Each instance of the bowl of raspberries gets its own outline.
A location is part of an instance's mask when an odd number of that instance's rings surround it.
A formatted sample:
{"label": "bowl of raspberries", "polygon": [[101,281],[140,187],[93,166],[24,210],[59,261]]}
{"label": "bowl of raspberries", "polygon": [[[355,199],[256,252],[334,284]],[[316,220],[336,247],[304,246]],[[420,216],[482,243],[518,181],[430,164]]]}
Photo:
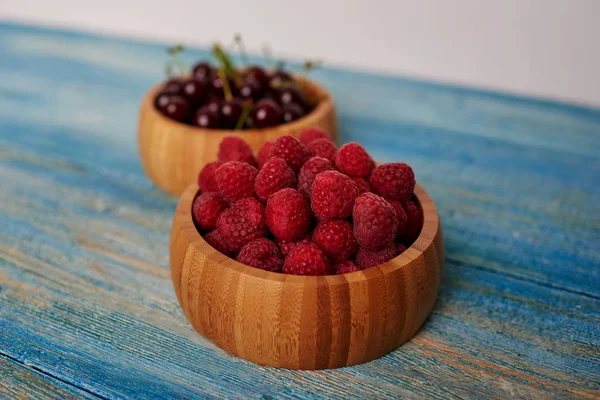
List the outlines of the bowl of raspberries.
{"label": "bowl of raspberries", "polygon": [[179,195],[195,177],[202,167],[215,159],[221,141],[228,136],[241,136],[255,152],[263,143],[285,135],[297,136],[303,129],[315,127],[328,131],[333,140],[337,140],[337,122],[332,97],[326,89],[302,75],[292,73],[280,67],[270,70],[257,65],[250,65],[238,68],[224,51],[218,47],[217,55],[220,63],[199,62],[189,71],[180,76],[175,76],[151,88],[146,94],[141,104],[138,131],[139,152],[145,172],[157,186],[172,194]]}
{"label": "bowl of raspberries", "polygon": [[325,131],[308,128],[297,137],[288,135],[266,142],[255,155],[250,145],[238,137],[227,137],[220,143],[217,160],[206,165],[200,172],[196,183],[189,186],[181,196],[173,221],[170,243],[171,274],[178,299],[188,319],[201,334],[229,353],[259,364],[294,369],[324,369],[354,365],[378,358],[397,348],[416,333],[432,309],[440,283],[444,257],[442,233],[435,205],[423,188],[416,183],[412,167],[400,162],[377,164],[359,143],[348,143],[338,148]]}

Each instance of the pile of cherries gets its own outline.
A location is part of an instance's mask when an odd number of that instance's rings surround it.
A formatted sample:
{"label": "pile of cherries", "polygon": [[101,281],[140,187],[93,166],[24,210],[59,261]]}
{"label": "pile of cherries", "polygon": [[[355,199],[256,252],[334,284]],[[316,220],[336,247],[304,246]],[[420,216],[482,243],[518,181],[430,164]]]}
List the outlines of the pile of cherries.
{"label": "pile of cherries", "polygon": [[[228,75],[206,62],[201,62],[195,65],[189,78],[173,78],[166,82],[155,98],[155,107],[167,117],[180,122],[208,129],[259,129],[287,123],[301,118],[313,109],[314,105],[303,86],[298,83],[289,73],[282,69],[269,73],[259,66],[252,66],[241,71],[235,76]],[[228,83],[222,83],[225,76]]]}

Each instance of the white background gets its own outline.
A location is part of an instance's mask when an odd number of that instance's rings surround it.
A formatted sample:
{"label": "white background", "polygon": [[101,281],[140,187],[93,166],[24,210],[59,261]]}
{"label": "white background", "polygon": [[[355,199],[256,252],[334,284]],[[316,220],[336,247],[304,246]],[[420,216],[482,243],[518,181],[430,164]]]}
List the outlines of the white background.
{"label": "white background", "polygon": [[600,107],[600,0],[369,0],[299,0],[293,1],[271,0],[204,1],[192,0],[106,0],[102,1],[66,0],[0,0],[0,19],[7,21],[24,21],[155,40],[167,43],[182,42],[192,45],[206,45],[217,39],[228,43],[235,32],[242,33],[249,49],[258,52],[262,44],[268,42],[277,54],[299,59],[319,57],[328,64],[429,79],[582,103]]}

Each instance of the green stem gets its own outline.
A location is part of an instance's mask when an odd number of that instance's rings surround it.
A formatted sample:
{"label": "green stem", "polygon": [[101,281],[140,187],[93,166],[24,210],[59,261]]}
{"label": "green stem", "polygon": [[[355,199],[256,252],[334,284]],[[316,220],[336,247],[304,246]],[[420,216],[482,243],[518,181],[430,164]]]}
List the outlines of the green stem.
{"label": "green stem", "polygon": [[233,97],[231,89],[229,85],[229,80],[228,82],[227,76],[223,69],[219,69],[217,70],[220,80],[221,78],[223,88],[224,96],[226,101],[231,101]]}
{"label": "green stem", "polygon": [[243,127],[251,111],[252,111],[253,105],[251,101],[245,103],[242,112],[238,121],[235,127],[235,130],[241,130]]}

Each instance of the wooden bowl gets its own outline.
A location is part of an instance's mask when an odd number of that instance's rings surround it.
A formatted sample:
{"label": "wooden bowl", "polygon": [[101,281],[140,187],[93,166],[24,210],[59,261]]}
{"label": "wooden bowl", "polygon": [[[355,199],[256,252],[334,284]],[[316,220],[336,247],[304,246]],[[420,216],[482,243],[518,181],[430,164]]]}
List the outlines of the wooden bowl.
{"label": "wooden bowl", "polygon": [[318,127],[328,132],[337,143],[338,135],[334,104],[331,96],[323,87],[297,76],[295,79],[303,81],[308,88],[322,97],[315,109],[305,116],[293,122],[270,128],[250,130],[224,130],[204,129],[184,124],[166,117],[154,107],[154,97],[162,88],[162,84],[154,87],[145,95],[141,105],[138,132],[139,151],[142,163],[146,173],[154,183],[162,189],[174,195],[180,195],[191,182],[195,181],[198,173],[206,163],[216,160],[220,142],[227,136],[239,136],[244,138],[256,153],[265,141],[270,141],[287,134],[297,136],[305,128]]}
{"label": "wooden bowl", "polygon": [[194,226],[191,213],[192,203],[198,191],[197,184],[192,184],[183,192],[174,217],[170,239],[170,260],[171,274],[177,298],[187,318],[198,332],[229,353],[258,364],[293,369],[322,369],[349,366],[376,359],[394,350],[415,335],[431,311],[439,288],[444,261],[444,250],[441,226],[434,203],[422,187],[416,186],[415,193],[424,215],[423,228],[415,243],[399,256],[381,265],[349,274],[325,276],[297,276],[265,271],[242,264],[220,253],[205,242]]}

